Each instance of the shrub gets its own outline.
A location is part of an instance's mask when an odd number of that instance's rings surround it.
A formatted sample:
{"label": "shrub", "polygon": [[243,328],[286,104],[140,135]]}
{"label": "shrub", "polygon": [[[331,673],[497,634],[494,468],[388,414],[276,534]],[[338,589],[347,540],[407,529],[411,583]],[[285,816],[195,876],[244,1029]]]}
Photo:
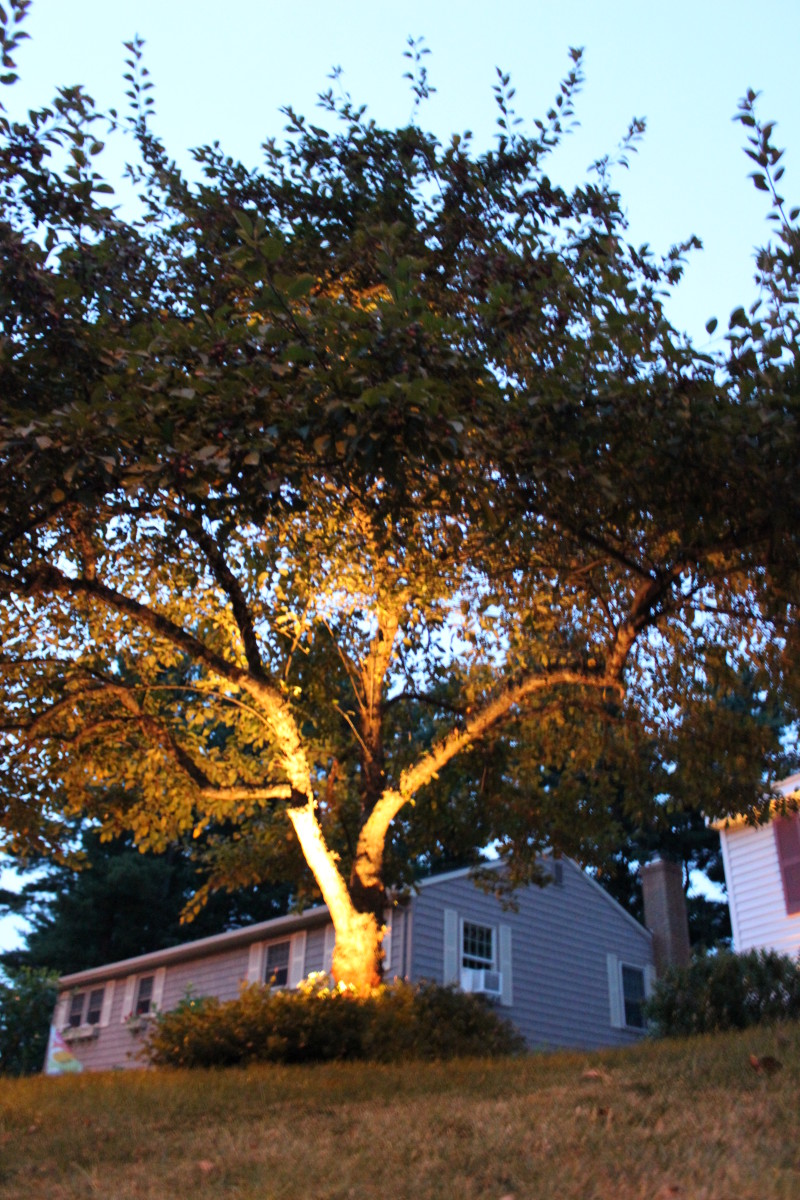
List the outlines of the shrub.
{"label": "shrub", "polygon": [[331,987],[327,977],[318,975],[305,982],[297,991],[278,991],[259,986],[245,986],[237,1000],[222,1002],[214,998],[187,997],[176,1009],[159,1015],[141,1052],[152,1065],[190,1067],[228,1066],[256,1062],[296,1063],[356,1059],[386,1062],[409,1058],[442,1059],[468,1055],[493,1056],[521,1052],[523,1040],[481,997],[463,994],[452,988],[429,984],[414,986],[399,981],[364,997],[344,988]]}
{"label": "shrub", "polygon": [[684,1035],[747,1028],[764,1021],[800,1018],[800,967],[795,960],[772,951],[755,951],[739,954],[725,950],[696,958],[688,968],[670,971],[659,983],[646,1009],[653,1031],[661,1036]]}

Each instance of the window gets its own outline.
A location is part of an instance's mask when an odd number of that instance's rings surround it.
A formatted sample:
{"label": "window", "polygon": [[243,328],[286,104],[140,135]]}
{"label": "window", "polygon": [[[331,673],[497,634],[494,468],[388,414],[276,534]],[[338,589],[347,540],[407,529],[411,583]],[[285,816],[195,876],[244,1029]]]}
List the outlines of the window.
{"label": "window", "polygon": [[624,1015],[625,1026],[644,1030],[646,1024],[644,1012],[645,994],[645,985],[644,970],[623,964],[621,968]]}
{"label": "window", "polygon": [[636,966],[623,962],[614,953],[608,953],[607,960],[610,1012],[610,1021],[612,1028],[645,1031],[647,1026],[645,1015],[645,1002],[652,989],[652,966]]}
{"label": "window", "polygon": [[83,1022],[83,1009],[85,998],[85,993],[79,993],[72,996],[70,1005],[68,1021],[68,1026],[72,1028],[78,1028]]}
{"label": "window", "polygon": [[153,994],[154,976],[150,975],[141,977],[138,982],[135,1010],[134,1011],[136,1016],[146,1015],[150,1013],[153,1002]]}
{"label": "window", "polygon": [[[113,984],[108,984],[108,996],[106,996],[106,988],[102,987],[88,991],[79,991],[60,1001],[55,1020],[61,1026],[64,1038],[70,1041],[78,1041],[98,1036],[100,1027],[104,1020],[104,1008],[108,1008],[113,992]],[[104,1000],[109,1002],[104,1006]]]}
{"label": "window", "polygon": [[267,945],[266,957],[265,982],[272,987],[281,988],[286,987],[288,983],[290,954],[290,940]]}
{"label": "window", "polygon": [[492,968],[494,963],[493,944],[493,928],[465,921],[463,925],[462,954],[462,967],[471,969]]}
{"label": "window", "polygon": [[103,1003],[103,988],[90,991],[88,1002],[86,1016],[86,1023],[89,1025],[99,1025],[101,1019]]}
{"label": "window", "polygon": [[74,993],[70,1000],[67,1023],[68,1028],[78,1028],[84,1025],[100,1025],[103,1007],[104,989],[100,988],[87,993],[82,992]]}

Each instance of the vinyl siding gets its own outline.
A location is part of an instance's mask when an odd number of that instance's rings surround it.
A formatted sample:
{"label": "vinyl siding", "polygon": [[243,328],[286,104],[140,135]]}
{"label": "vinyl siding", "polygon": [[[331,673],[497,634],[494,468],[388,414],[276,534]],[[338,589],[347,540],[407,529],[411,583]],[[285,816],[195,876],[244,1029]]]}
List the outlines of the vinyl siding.
{"label": "vinyl siding", "polygon": [[278,930],[271,936],[249,943],[243,942],[230,949],[214,954],[206,944],[196,958],[185,958],[178,962],[164,966],[150,965],[145,955],[139,962],[132,960],[133,969],[112,979],[98,979],[61,992],[54,1017],[58,1028],[65,1024],[72,990],[84,992],[114,983],[107,1025],[99,1029],[97,1037],[70,1043],[70,1049],[88,1071],[142,1066],[137,1058],[147,1027],[134,1033],[125,1019],[135,1003],[136,985],[139,978],[163,971],[163,989],[158,1007],[163,1010],[173,1009],[189,992],[195,996],[215,996],[223,1001],[234,999],[247,979],[252,946],[300,937],[305,945],[303,974],[322,969],[326,927],[317,926],[309,930],[286,932]]}
{"label": "vinyl siding", "polygon": [[466,875],[429,881],[411,901],[413,921],[412,979],[443,980],[445,954],[444,931],[446,910],[456,910],[460,918],[495,927],[506,926],[510,933],[513,989],[511,1006],[498,1005],[498,1011],[512,1020],[533,1050],[567,1046],[586,1047],[629,1044],[640,1039],[641,1031],[613,1027],[607,957],[612,954],[622,963],[641,968],[649,976],[652,963],[651,935],[624,912],[616,903],[573,864],[564,861],[563,884],[521,889],[516,895],[517,911],[505,911],[495,898],[478,890]]}
{"label": "vinyl siding", "polygon": [[720,830],[733,933],[734,949],[739,952],[755,949],[773,949],[796,958],[800,951],[800,914],[787,915],[773,824],[769,823],[756,828],[743,826]]}
{"label": "vinyl siding", "polygon": [[[564,862],[563,885],[522,889],[516,896],[518,911],[504,911],[496,899],[478,890],[464,872],[428,881],[410,901],[392,907],[385,976],[443,981],[445,910],[495,930],[494,957],[510,953],[511,971],[504,970],[504,993],[498,1010],[516,1024],[532,1048],[629,1044],[642,1036],[636,1031],[612,1026],[609,959],[647,970],[652,963],[651,936],[571,863]],[[326,969],[332,947],[332,926],[319,908],[306,919],[277,919],[274,929],[266,922],[250,935],[245,930],[128,962],[69,978],[67,983],[82,991],[115,984],[98,1038],[70,1043],[73,1052],[88,1070],[141,1066],[136,1057],[144,1033],[134,1035],[123,1019],[134,1007],[138,977],[159,972],[155,992],[163,984],[159,1008],[173,1009],[187,993],[235,999],[253,964],[263,964],[264,954],[255,948],[295,936],[292,971],[299,971],[301,949],[304,975]],[[55,1020],[59,1027],[65,1023],[72,987],[66,986],[61,994]]]}

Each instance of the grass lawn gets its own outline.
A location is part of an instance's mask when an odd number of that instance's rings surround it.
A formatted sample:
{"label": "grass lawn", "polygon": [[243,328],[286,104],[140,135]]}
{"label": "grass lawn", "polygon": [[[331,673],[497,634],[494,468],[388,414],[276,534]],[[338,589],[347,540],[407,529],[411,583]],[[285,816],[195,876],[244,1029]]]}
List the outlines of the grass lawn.
{"label": "grass lawn", "polygon": [[683,1041],[646,1043],[633,1051],[539,1055],[523,1059],[389,1066],[260,1067],[214,1072],[130,1072],[0,1081],[0,1197],[31,1200],[98,1196],[114,1200],[277,1200],[283,1198],[385,1200],[510,1200],[796,1200],[800,1195],[800,1025]]}

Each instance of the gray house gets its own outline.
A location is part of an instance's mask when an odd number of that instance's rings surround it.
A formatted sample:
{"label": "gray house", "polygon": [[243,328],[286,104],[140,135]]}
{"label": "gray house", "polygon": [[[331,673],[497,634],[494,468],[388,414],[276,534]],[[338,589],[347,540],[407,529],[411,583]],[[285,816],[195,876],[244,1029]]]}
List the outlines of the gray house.
{"label": "gray house", "polygon": [[[553,880],[547,887],[529,886],[515,893],[516,910],[504,909],[495,897],[476,888],[467,869],[431,877],[411,897],[399,901],[386,913],[385,976],[454,984],[467,991],[483,993],[517,1026],[531,1049],[626,1045],[644,1034],[642,1006],[654,976],[653,936],[574,863],[567,859],[551,862]],[[334,938],[326,906],[320,907],[61,978],[46,1067],[47,1073],[135,1066],[141,1036],[155,1012],[172,1008],[188,993],[235,999],[242,984],[272,981],[273,986],[294,987],[310,973],[329,969]]]}

